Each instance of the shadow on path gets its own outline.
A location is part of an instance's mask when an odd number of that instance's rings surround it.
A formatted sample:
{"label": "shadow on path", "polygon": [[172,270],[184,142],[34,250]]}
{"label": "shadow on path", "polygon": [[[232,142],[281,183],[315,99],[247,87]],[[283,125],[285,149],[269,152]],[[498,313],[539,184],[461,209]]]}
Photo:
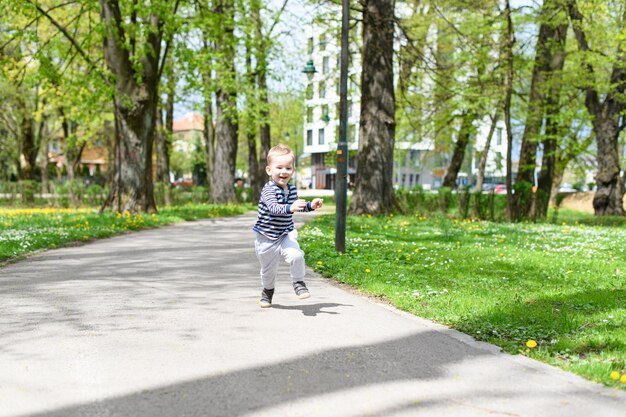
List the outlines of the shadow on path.
{"label": "shadow on path", "polygon": [[334,315],[341,313],[334,311],[326,311],[322,309],[327,308],[332,308],[344,306],[347,307],[352,307],[354,306],[349,304],[327,303],[318,303],[316,304],[310,304],[299,306],[288,306],[277,304],[272,304],[272,308],[282,310],[291,310],[300,311],[306,316],[315,316],[320,313]]}
{"label": "shadow on path", "polygon": [[428,331],[375,344],[333,349],[282,362],[240,370],[131,394],[94,403],[75,406],[36,415],[43,417],[61,416],[65,417],[114,416],[222,416],[235,417],[296,401],[326,394],[330,394],[348,389],[396,381],[435,379],[445,376],[445,367],[451,363],[460,362],[467,358],[488,354],[485,350],[474,348],[438,332]]}

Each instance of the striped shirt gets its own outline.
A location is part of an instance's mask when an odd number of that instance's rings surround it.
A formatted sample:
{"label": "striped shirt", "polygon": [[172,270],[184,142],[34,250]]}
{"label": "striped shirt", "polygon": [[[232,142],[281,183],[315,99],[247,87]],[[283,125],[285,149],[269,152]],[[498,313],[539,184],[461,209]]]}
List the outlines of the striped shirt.
{"label": "striped shirt", "polygon": [[[297,193],[297,189],[293,184],[288,184],[288,190],[283,189],[272,181],[268,181],[265,185],[262,190],[258,205],[258,218],[253,230],[261,234],[270,239],[275,240],[288,233],[294,229],[293,214],[291,211],[291,206],[298,198]],[[309,201],[303,211],[309,212],[314,210]]]}

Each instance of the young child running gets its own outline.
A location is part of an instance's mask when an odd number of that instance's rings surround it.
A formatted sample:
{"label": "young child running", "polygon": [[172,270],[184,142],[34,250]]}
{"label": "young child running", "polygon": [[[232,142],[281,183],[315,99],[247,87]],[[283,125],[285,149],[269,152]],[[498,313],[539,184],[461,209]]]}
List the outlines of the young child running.
{"label": "young child running", "polygon": [[274,292],[276,276],[280,258],[284,259],[290,266],[290,272],[295,293],[301,300],[311,297],[304,281],[305,270],[304,253],[300,248],[297,239],[297,232],[294,227],[293,213],[299,211],[310,212],[322,206],[322,199],[316,198],[311,203],[298,198],[296,186],[288,183],[294,172],[294,164],[295,156],[288,146],[279,144],[268,151],[266,173],[270,176],[270,180],[263,187],[258,205],[258,219],[253,229],[256,233],[255,250],[261,265],[261,277],[263,288],[261,295],[260,304],[262,308],[271,307]]}

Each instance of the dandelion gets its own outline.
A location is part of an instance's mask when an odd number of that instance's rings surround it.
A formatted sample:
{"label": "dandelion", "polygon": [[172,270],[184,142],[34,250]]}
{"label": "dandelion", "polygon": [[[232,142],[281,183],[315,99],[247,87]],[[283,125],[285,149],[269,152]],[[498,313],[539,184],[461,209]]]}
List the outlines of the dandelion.
{"label": "dandelion", "polygon": [[611,379],[616,380],[618,380],[620,377],[620,373],[618,371],[614,371],[610,373],[610,375]]}
{"label": "dandelion", "polygon": [[317,265],[322,265],[323,263],[323,261],[319,260],[318,262],[317,260]]}
{"label": "dandelion", "polygon": [[531,339],[526,342],[526,346],[531,349],[536,347],[537,346],[537,342],[534,340]]}
{"label": "dandelion", "polygon": [[623,374],[620,379],[620,380],[622,383],[626,383],[626,374]]}
{"label": "dandelion", "polygon": [[367,268],[365,270],[366,273],[370,273],[371,271],[371,269]]}

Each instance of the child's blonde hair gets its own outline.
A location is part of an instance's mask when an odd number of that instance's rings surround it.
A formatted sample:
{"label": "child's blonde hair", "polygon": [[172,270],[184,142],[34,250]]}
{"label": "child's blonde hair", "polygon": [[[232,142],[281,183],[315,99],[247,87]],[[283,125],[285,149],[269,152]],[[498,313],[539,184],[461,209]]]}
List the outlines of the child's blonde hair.
{"label": "child's blonde hair", "polygon": [[268,166],[270,165],[273,157],[276,156],[286,155],[290,155],[292,159],[292,161],[295,161],[295,156],[290,147],[286,145],[282,144],[278,144],[270,149],[267,155],[266,161]]}

